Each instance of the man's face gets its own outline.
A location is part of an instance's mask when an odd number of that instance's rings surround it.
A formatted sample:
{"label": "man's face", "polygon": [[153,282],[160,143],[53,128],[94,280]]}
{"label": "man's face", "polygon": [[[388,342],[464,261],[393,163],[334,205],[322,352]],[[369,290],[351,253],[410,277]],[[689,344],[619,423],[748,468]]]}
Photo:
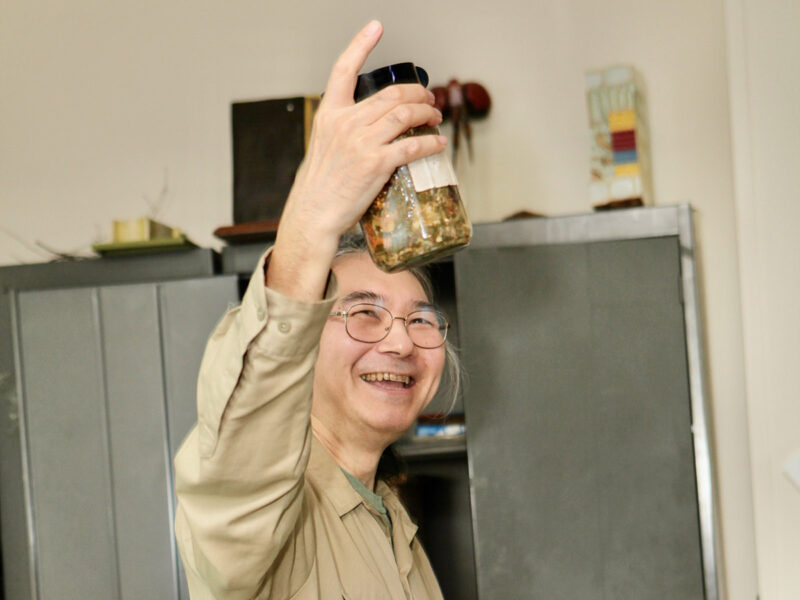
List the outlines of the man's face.
{"label": "man's face", "polygon": [[[444,347],[429,349],[418,348],[411,342],[401,320],[395,320],[389,334],[380,342],[368,343],[356,341],[347,334],[343,318],[335,317],[329,319],[323,331],[315,370],[313,414],[338,436],[360,436],[388,442],[398,438],[415,420],[432,399],[438,387],[445,359]],[[366,253],[357,253],[336,259],[332,268],[339,282],[339,300],[334,311],[345,311],[354,304],[365,301],[382,305],[396,317],[404,317],[417,308],[418,304],[428,302],[420,283],[410,272],[388,274],[378,269]],[[411,377],[409,384],[375,376],[387,374]],[[364,300],[363,293],[376,296],[378,300]]]}

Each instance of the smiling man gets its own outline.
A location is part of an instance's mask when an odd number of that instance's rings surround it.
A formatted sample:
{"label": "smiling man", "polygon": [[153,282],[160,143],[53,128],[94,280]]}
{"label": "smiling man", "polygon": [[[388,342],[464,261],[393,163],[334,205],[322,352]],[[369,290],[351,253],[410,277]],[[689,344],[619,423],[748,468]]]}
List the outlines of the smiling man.
{"label": "smiling man", "polygon": [[340,237],[356,223],[397,166],[443,150],[446,142],[441,136],[418,136],[392,142],[408,128],[442,121],[431,94],[419,85],[394,85],[355,105],[353,95],[357,74],[382,34],[380,23],[369,23],[336,61],[315,119],[309,148],[286,204],[275,244],[257,267],[240,306],[225,315],[208,342],[198,382],[198,422],[181,447],[175,462],[177,496],[176,533],[192,599],[441,599],[439,587],[407,513],[389,487],[375,476],[381,453],[411,425],[436,393],[446,359],[447,320],[434,306],[421,274],[409,271],[388,274],[377,269],[363,248],[340,247]]}
{"label": "smiling man", "polygon": [[409,272],[386,274],[375,267],[368,254],[361,252],[343,256],[334,262],[333,271],[338,281],[341,299],[322,333],[319,356],[315,372],[311,418],[312,431],[341,466],[371,489],[378,461],[385,448],[404,433],[430,401],[438,387],[445,356],[443,348],[446,320],[431,304],[418,279]]}

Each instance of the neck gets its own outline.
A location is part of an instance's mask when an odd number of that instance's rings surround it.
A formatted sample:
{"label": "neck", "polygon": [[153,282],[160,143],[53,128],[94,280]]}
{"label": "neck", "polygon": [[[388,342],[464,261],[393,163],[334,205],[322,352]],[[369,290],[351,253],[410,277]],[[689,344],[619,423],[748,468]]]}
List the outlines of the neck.
{"label": "neck", "polygon": [[346,438],[336,433],[334,429],[329,427],[312,413],[311,418],[311,424],[312,432],[331,455],[339,466],[355,477],[370,490],[374,490],[375,478],[379,460],[386,446],[379,443],[370,443],[368,439]]}

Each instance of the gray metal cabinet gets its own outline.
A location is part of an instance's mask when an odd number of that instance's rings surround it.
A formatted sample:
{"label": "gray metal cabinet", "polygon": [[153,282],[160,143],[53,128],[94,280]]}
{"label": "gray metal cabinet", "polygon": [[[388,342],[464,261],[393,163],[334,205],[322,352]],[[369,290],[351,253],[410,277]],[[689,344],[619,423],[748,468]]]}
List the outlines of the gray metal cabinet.
{"label": "gray metal cabinet", "polygon": [[[637,598],[719,598],[714,509],[690,208],[683,206],[479,225],[469,248],[442,267],[436,278],[458,315],[459,344],[469,376],[463,397],[468,429],[466,452],[446,446],[404,450],[423,538],[445,590],[452,598]],[[172,534],[172,456],[195,419],[195,379],[206,338],[228,303],[238,301],[238,274],[249,274],[263,247],[229,249],[223,256],[224,278],[8,292],[0,298],[0,334],[0,389],[3,395],[2,524],[6,598],[187,598]]]}
{"label": "gray metal cabinet", "polygon": [[[233,276],[150,283],[9,292],[9,305],[16,386],[7,392],[18,410],[7,422],[6,438],[19,441],[20,465],[3,464],[3,512],[5,587],[7,600],[65,598],[182,598],[188,600],[173,537],[174,493],[172,483],[172,457],[196,418],[195,382],[206,339],[227,306],[238,301],[237,281]],[[9,489],[18,468],[20,489]],[[20,542],[19,526],[24,526],[24,546]],[[14,498],[15,491],[22,494],[22,507]]]}
{"label": "gray metal cabinet", "polygon": [[470,383],[464,398],[478,596],[483,600],[514,598],[714,599],[718,597],[709,450],[706,428],[690,209],[685,206],[478,226],[471,246],[455,258],[461,343]]}

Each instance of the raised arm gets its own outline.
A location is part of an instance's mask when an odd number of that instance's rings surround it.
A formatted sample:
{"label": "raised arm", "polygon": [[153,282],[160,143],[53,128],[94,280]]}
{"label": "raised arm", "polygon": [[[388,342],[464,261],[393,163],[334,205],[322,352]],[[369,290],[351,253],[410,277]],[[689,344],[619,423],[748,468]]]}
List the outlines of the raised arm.
{"label": "raised arm", "polygon": [[[175,464],[177,504],[176,533],[193,600],[250,598],[267,580],[281,552],[298,553],[289,576],[302,580],[310,568],[308,532],[303,529],[303,482],[310,449],[310,413],[314,364],[320,336],[334,301],[335,288],[323,298],[340,235],[355,224],[398,165],[442,150],[445,140],[435,135],[392,141],[406,129],[426,123],[437,124],[442,117],[432,106],[433,96],[420,85],[395,85],[357,104],[352,101],[357,74],[382,34],[381,25],[371,22],[355,38],[335,63],[314,123],[308,153],[299,170],[285,208],[265,276],[263,262],[256,270],[240,307],[228,312],[208,341],[198,382],[198,423],[180,449]],[[294,544],[301,535],[305,543]]]}

